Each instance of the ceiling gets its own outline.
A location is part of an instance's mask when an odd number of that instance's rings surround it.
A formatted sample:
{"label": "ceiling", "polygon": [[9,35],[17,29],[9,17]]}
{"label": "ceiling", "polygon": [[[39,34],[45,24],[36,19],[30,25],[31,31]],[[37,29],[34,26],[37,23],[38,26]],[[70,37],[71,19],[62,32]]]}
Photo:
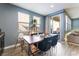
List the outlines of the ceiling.
{"label": "ceiling", "polygon": [[[79,7],[79,4],[77,3],[11,3],[14,5],[21,7],[25,9],[27,9],[34,12],[38,13],[42,15],[47,15],[54,12],[64,9],[74,8],[75,7]],[[52,5],[55,7],[50,7]]]}

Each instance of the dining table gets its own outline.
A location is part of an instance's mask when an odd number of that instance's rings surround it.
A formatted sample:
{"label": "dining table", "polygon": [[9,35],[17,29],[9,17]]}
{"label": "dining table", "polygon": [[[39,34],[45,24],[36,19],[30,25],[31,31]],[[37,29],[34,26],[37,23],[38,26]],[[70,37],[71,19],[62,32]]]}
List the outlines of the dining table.
{"label": "dining table", "polygon": [[56,36],[58,34],[51,34],[46,36],[42,35],[43,36],[39,35],[34,35],[32,36],[28,35],[24,35],[23,38],[25,43],[28,43],[28,52],[27,50],[28,54],[29,56],[30,54],[28,53],[32,51],[31,50],[30,45],[35,44],[37,44],[37,49],[38,47],[38,43],[44,40],[45,38],[53,36]]}
{"label": "dining table", "polygon": [[25,43],[28,43],[28,52],[27,50],[28,54],[29,55],[30,55],[29,52],[32,53],[31,50],[30,45],[35,44],[37,44],[37,49],[38,47],[38,43],[43,40],[43,39],[44,38],[39,35],[34,35],[32,36],[28,35],[24,35],[23,38]]}

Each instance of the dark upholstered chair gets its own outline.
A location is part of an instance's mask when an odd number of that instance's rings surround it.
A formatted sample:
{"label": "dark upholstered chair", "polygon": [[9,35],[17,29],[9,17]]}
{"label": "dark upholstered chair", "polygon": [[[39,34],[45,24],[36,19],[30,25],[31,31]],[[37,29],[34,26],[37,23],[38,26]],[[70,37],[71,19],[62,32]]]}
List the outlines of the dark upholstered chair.
{"label": "dark upholstered chair", "polygon": [[43,51],[48,51],[46,50],[50,49],[51,46],[55,46],[57,43],[58,39],[58,35],[54,36],[51,36],[43,39],[45,40],[41,41],[38,45],[38,48]]}
{"label": "dark upholstered chair", "polygon": [[48,42],[49,38],[48,36],[48,38],[44,38],[44,40],[38,44],[38,48],[42,51],[46,51],[50,49],[51,45],[49,41]]}
{"label": "dark upholstered chair", "polygon": [[57,43],[58,39],[58,35],[54,36],[50,38],[52,42],[51,45],[51,46],[55,46]]}

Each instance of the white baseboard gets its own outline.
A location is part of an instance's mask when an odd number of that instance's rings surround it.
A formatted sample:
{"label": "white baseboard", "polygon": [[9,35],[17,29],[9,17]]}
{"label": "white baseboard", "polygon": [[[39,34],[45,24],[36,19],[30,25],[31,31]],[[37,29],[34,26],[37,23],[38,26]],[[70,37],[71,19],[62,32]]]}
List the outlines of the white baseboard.
{"label": "white baseboard", "polygon": [[[6,49],[7,49],[15,47],[15,44],[11,45],[3,48]],[[16,46],[16,47],[20,45],[19,42]]]}

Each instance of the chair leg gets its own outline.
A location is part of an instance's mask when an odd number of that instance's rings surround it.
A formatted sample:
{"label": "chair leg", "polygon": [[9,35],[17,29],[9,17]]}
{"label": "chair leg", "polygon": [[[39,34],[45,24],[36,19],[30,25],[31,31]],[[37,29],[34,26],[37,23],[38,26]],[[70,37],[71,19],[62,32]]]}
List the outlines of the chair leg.
{"label": "chair leg", "polygon": [[55,57],[55,47],[52,47],[53,54]]}
{"label": "chair leg", "polygon": [[20,44],[21,48],[22,53],[24,49],[24,40],[21,40]]}
{"label": "chair leg", "polygon": [[52,52],[51,50],[52,46],[49,51],[50,51],[50,57]]}
{"label": "chair leg", "polygon": [[24,40],[19,40],[21,41],[17,40],[17,42],[15,44],[15,48],[17,48],[17,44],[20,43],[21,50],[23,53],[24,45]]}
{"label": "chair leg", "polygon": [[15,44],[15,48],[14,46],[15,50],[17,48],[18,40],[18,38]]}
{"label": "chair leg", "polygon": [[53,56],[53,47],[51,47],[51,56]]}

